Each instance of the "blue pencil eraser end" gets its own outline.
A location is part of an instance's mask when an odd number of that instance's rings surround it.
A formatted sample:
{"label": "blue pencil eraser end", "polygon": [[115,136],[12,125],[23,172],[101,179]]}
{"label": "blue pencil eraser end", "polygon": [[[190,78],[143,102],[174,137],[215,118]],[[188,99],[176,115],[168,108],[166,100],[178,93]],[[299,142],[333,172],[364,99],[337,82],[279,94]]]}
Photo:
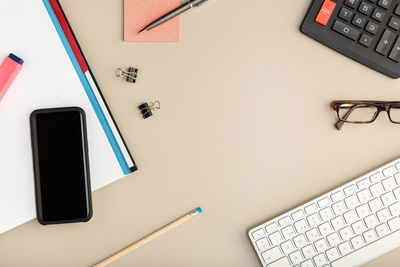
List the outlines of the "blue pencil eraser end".
{"label": "blue pencil eraser end", "polygon": [[24,62],[25,61],[15,55],[11,53],[10,53],[8,57],[15,61],[16,62],[21,65],[23,65]]}
{"label": "blue pencil eraser end", "polygon": [[203,210],[202,208],[198,208],[197,210],[200,214],[201,212],[202,214]]}

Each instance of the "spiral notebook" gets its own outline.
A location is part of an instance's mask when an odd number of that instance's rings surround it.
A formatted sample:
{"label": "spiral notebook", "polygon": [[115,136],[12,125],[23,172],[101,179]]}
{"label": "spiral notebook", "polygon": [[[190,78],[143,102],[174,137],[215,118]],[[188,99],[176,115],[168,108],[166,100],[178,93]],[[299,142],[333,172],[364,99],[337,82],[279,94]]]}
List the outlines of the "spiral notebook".
{"label": "spiral notebook", "polygon": [[11,52],[25,60],[24,67],[4,98],[0,103],[0,234],[28,221],[35,218],[34,180],[33,175],[29,119],[30,114],[34,109],[71,106],[79,106],[85,110],[87,117],[87,121],[92,190],[102,187],[136,170],[136,166],[126,146],[103,98],[92,73],[72,32],[57,0],[0,0],[0,58],[4,58]]}

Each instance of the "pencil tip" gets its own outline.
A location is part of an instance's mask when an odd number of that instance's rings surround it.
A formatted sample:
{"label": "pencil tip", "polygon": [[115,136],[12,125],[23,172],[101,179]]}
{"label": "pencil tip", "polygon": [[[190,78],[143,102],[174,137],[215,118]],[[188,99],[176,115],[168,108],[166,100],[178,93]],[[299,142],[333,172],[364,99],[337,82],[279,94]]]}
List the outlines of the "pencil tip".
{"label": "pencil tip", "polygon": [[140,32],[139,30],[139,34],[141,34],[147,31],[146,29],[142,29]]}

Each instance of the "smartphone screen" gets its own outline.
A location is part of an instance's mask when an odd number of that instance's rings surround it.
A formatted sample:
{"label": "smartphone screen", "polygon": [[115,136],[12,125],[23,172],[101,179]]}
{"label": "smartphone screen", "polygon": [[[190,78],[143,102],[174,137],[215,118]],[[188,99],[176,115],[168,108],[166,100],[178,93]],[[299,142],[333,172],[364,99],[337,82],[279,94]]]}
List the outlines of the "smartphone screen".
{"label": "smartphone screen", "polygon": [[86,135],[85,114],[80,108],[65,108],[59,109],[38,110],[32,113],[31,117],[32,139],[34,163],[37,210],[39,222],[43,224],[85,221],[89,220],[92,212],[91,203],[91,193],[89,179],[89,172]]}

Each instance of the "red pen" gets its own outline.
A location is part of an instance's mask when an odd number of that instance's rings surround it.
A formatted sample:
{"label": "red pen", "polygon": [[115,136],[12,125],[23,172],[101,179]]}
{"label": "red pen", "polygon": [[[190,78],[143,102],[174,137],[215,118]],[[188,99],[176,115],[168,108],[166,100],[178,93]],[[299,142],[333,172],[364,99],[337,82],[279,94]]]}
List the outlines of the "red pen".
{"label": "red pen", "polygon": [[5,58],[1,65],[0,66],[0,102],[4,96],[11,85],[22,68],[24,61],[18,57],[13,54],[9,54],[9,56]]}

